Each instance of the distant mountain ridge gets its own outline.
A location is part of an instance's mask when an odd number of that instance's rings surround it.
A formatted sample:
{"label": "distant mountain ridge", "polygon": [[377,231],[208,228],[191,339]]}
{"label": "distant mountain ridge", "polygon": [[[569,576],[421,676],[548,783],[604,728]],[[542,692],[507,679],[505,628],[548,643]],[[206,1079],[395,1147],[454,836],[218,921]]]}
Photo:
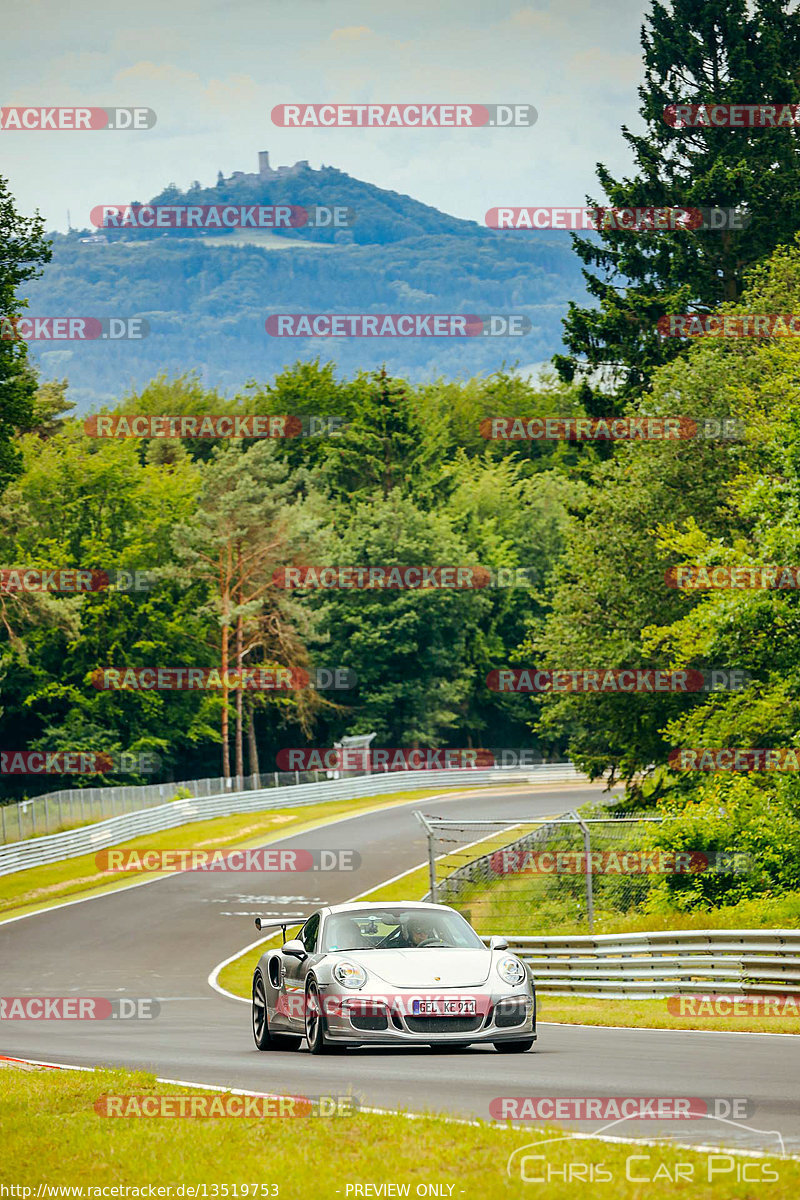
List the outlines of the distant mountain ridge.
{"label": "distant mountain ridge", "polygon": [[[289,166],[272,168],[269,163],[269,151],[260,151],[259,171],[250,173],[238,171],[226,178],[219,173],[217,185],[202,188],[198,183],[183,191],[172,183],[146,203],[157,205],[255,205],[341,206],[355,210],[353,229],[335,230],[331,228],[283,230],[277,235],[301,240],[347,244],[385,244],[411,237],[434,234],[480,236],[484,230],[478,223],[451,216],[407,196],[357,179],[333,167],[311,168],[306,159]],[[163,237],[163,230],[127,230],[107,230],[107,240],[148,240]],[[186,230],[168,235],[202,240],[206,231]]]}
{"label": "distant mountain ridge", "polygon": [[[207,189],[195,184],[183,192],[171,183],[148,204],[349,206],[357,213],[352,230],[308,229],[263,232],[176,230],[113,229],[94,237],[89,230],[53,235],[53,258],[42,278],[27,284],[30,316],[143,317],[149,323],[150,334],[140,341],[31,342],[31,353],[44,378],[69,378],[71,397],[83,411],[140,388],[162,371],[174,376],[195,370],[205,385],[232,395],[252,379],[265,382],[296,360],[333,360],[344,374],[381,367],[412,380],[491,373],[503,364],[544,362],[561,348],[561,322],[570,300],[587,300],[579,262],[566,231],[497,231],[441,212],[414,199],[356,179],[330,166],[313,171],[305,162],[274,170],[262,151],[257,174],[237,173]],[[531,319],[530,333],[523,337],[417,338],[355,337],[271,338],[264,325],[272,313],[385,313],[520,314]]]}

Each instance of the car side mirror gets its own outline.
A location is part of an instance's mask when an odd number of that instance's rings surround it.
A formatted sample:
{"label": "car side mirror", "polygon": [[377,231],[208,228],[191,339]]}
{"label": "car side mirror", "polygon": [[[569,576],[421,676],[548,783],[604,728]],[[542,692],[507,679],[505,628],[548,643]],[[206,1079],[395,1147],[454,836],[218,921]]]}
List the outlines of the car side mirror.
{"label": "car side mirror", "polygon": [[504,950],[508,949],[508,943],[507,939],[501,936],[492,936],[490,940],[490,944],[489,946],[490,950]]}
{"label": "car side mirror", "polygon": [[281,948],[281,952],[285,955],[301,960],[307,957],[307,953],[303,944],[299,939],[293,939],[286,942]]}

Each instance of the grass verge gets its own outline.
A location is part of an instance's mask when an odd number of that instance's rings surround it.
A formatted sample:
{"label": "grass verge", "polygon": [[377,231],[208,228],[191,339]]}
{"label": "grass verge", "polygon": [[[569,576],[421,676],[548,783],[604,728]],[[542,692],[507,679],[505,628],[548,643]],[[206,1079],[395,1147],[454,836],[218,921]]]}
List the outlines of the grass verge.
{"label": "grass verge", "polygon": [[[678,1015],[669,1013],[666,999],[611,999],[548,995],[538,996],[538,1018],[543,1022],[553,1022],[681,1030],[709,1030],[729,1032],[755,1032],[800,1034],[800,1016],[758,1016],[753,1014],[737,1016]],[[698,987],[698,993],[703,992],[702,987]]]}
{"label": "grass verge", "polygon": [[195,1090],[157,1082],[153,1074],[118,1071],[79,1072],[0,1069],[0,1090],[4,1151],[0,1159],[0,1184],[30,1187],[34,1198],[40,1185],[83,1187],[85,1198],[107,1185],[171,1187],[171,1196],[186,1195],[186,1188],[206,1184],[206,1197],[243,1196],[247,1184],[250,1197],[278,1196],[280,1200],[298,1200],[312,1194],[322,1199],[356,1197],[352,1188],[369,1184],[407,1185],[412,1198],[420,1185],[444,1185],[438,1195],[495,1200],[519,1196],[522,1182],[505,1174],[511,1152],[549,1138],[556,1140],[529,1150],[545,1158],[525,1164],[528,1177],[548,1174],[547,1197],[563,1200],[598,1194],[597,1170],[616,1200],[640,1200],[669,1184],[672,1193],[698,1200],[737,1200],[756,1193],[775,1200],[800,1194],[800,1162],[790,1159],[733,1157],[722,1152],[712,1155],[659,1144],[615,1145],[598,1141],[564,1139],[561,1129],[512,1129],[498,1123],[457,1124],[431,1115],[409,1120],[403,1116],[362,1113],[334,1118],[262,1118],[134,1119],[102,1117],[93,1105],[102,1095],[199,1095]]}

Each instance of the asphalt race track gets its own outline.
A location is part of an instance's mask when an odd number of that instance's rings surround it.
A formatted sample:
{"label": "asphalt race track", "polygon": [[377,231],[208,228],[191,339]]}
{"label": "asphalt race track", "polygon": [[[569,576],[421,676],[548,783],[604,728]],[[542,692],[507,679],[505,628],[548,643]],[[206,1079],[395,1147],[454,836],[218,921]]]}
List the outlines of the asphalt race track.
{"label": "asphalt race track", "polygon": [[[621,1137],[671,1136],[678,1143],[715,1144],[781,1153],[780,1133],[787,1154],[800,1153],[800,1040],[790,1036],[610,1029],[542,1024],[532,1053],[504,1056],[486,1046],[459,1053],[359,1049],[328,1058],[312,1056],[304,1049],[291,1053],[258,1053],[252,1042],[249,1005],[216,993],[206,981],[212,968],[256,939],[254,915],[308,913],[320,902],[341,902],[425,861],[425,840],[413,809],[461,817],[526,817],[557,813],[601,796],[599,787],[504,789],[419,801],[334,822],[324,828],[266,844],[309,848],[354,848],[363,858],[359,871],[344,873],[184,873],[0,924],[0,990],[4,996],[54,996],[157,997],[162,1009],[155,1020],[56,1021],[5,1020],[0,1028],[0,1054],[73,1065],[113,1065],[148,1069],[167,1079],[312,1096],[352,1092],[368,1107],[430,1111],[489,1119],[489,1102],[498,1096],[690,1096],[749,1099],[754,1110],[744,1126],[721,1120],[681,1122],[629,1121],[604,1130],[606,1135]],[[597,1123],[568,1126],[600,1133]]]}

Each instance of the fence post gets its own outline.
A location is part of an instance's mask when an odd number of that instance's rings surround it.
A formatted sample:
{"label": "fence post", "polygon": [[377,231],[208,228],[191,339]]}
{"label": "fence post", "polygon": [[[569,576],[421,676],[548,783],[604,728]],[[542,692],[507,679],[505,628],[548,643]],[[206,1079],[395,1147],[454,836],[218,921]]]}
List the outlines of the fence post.
{"label": "fence post", "polygon": [[2,821],[2,841],[4,845],[6,842],[6,822],[5,813],[6,805],[2,805],[0,808],[0,818]]}
{"label": "fence post", "polygon": [[60,790],[58,793],[58,820],[59,826],[63,826],[64,822],[63,820],[62,807],[62,793]]}
{"label": "fence post", "polygon": [[36,827],[36,801],[34,798],[31,802],[31,814],[32,830],[32,834],[35,835],[37,830]]}
{"label": "fence post", "polygon": [[44,807],[45,813],[44,822],[45,832],[50,833],[49,809],[49,804],[47,795],[45,795],[44,800]]}
{"label": "fence post", "polygon": [[436,896],[436,875],[434,845],[434,833],[425,816],[417,810],[414,814],[426,831],[428,847],[428,855],[430,898],[430,903],[437,903]]}
{"label": "fence post", "polygon": [[23,840],[22,810],[22,805],[18,801],[17,806],[18,819],[19,833],[19,841]]}
{"label": "fence post", "polygon": [[588,827],[574,810],[570,810],[570,814],[580,826],[583,836],[585,860],[585,870],[587,909],[589,932],[593,933],[594,916],[593,911],[593,885],[591,869],[591,855],[590,832]]}

